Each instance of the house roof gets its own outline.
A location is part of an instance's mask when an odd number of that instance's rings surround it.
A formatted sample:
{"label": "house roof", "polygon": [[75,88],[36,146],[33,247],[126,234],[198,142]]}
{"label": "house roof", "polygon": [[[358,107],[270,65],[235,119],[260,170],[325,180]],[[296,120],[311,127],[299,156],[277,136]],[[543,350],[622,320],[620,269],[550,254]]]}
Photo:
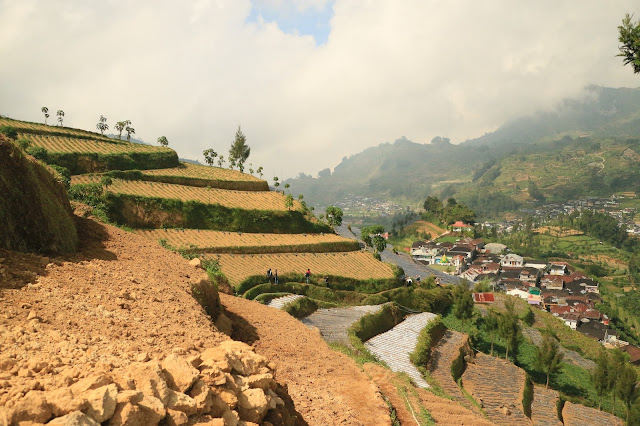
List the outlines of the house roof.
{"label": "house roof", "polygon": [[581,323],[577,330],[586,335],[590,337],[594,338],[598,340],[604,340],[606,334],[615,335],[615,331],[608,329],[608,326],[595,321],[590,321],[586,323]]}
{"label": "house roof", "polygon": [[464,222],[460,221],[456,221],[450,226],[453,227],[467,228],[471,228],[474,226],[466,224]]}
{"label": "house roof", "polygon": [[427,242],[421,241],[417,241],[412,244],[411,248],[418,248],[423,247],[426,243]]}
{"label": "house roof", "polygon": [[633,345],[627,345],[620,349],[623,351],[629,354],[631,363],[636,364],[640,361],[640,348],[637,347]]}
{"label": "house roof", "polygon": [[495,298],[493,293],[473,293],[473,298],[475,303],[493,303],[495,302]]}

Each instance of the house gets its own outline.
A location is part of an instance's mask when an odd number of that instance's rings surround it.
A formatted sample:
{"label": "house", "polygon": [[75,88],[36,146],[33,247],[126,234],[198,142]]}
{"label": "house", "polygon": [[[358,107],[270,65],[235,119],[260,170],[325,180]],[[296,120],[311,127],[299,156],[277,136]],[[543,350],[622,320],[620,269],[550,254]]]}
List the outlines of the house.
{"label": "house", "polygon": [[507,294],[512,296],[516,296],[521,298],[525,300],[528,300],[529,296],[529,292],[518,288],[510,290],[506,291]]}
{"label": "house", "polygon": [[500,263],[503,267],[507,266],[508,267],[522,267],[523,265],[523,257],[516,254],[511,253],[506,255],[502,258]]}
{"label": "house", "polygon": [[549,290],[562,290],[564,287],[564,281],[561,277],[555,276],[546,275],[541,278],[540,283],[541,286]]}
{"label": "house", "polygon": [[534,268],[523,268],[520,272],[519,279],[524,282],[528,282],[533,284],[534,286],[538,281],[540,271]]}
{"label": "house", "polygon": [[525,267],[534,268],[540,270],[545,270],[548,264],[546,261],[540,260],[530,259],[525,261],[524,265]]}
{"label": "house", "polygon": [[559,316],[564,320],[565,324],[571,328],[571,329],[576,330],[578,326],[578,323],[580,319],[580,314],[578,313],[573,312],[569,312],[561,315]]}
{"label": "house", "polygon": [[578,328],[578,331],[586,335],[603,343],[613,340],[615,340],[614,337],[617,338],[617,332],[609,329],[608,325],[603,324],[595,321],[590,321],[586,320],[589,322],[582,322]]}
{"label": "house", "polygon": [[448,227],[454,232],[465,233],[469,232],[473,230],[473,226],[471,225],[465,224],[465,223],[461,221],[457,221]]}
{"label": "house", "polygon": [[541,305],[543,301],[543,299],[540,288],[535,287],[530,287],[529,290],[529,295],[527,301],[529,304],[534,305]]}
{"label": "house", "polygon": [[411,248],[411,257],[416,261],[427,264],[434,264],[436,257],[442,253],[442,249],[435,247],[429,248],[428,246],[424,246],[416,249]]}
{"label": "house", "polygon": [[568,265],[567,263],[563,262],[554,262],[550,265],[548,274],[551,275],[567,275],[569,274]]}
{"label": "house", "polygon": [[591,279],[587,278],[582,278],[584,279],[575,280],[574,282],[578,284],[586,290],[586,292],[599,294],[599,283]]}
{"label": "house", "polygon": [[637,347],[629,344],[620,349],[628,354],[629,354],[630,360],[629,360],[631,364],[638,366],[640,366],[640,348]]}

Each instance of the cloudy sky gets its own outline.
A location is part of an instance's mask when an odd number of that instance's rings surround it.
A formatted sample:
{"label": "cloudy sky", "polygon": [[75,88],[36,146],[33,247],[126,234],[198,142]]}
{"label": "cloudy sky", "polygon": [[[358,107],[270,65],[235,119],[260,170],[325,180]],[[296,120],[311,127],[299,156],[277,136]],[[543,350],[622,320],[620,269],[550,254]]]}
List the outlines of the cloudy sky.
{"label": "cloudy sky", "polygon": [[0,0],[0,114],[20,119],[42,121],[41,106],[65,110],[65,125],[93,130],[102,113],[111,126],[118,120],[131,119],[137,136],[151,143],[163,134],[182,157],[202,160],[202,149],[212,148],[226,156],[237,126],[241,125],[252,151],[248,162],[265,167],[266,176],[292,177],[301,172],[315,175],[319,169],[335,166],[343,156],[404,136],[416,142],[427,142],[439,134],[460,142],[492,130],[510,118],[553,105],[561,98],[578,95],[586,84],[639,87],[640,78],[617,57],[617,28],[626,12],[640,14],[637,0],[545,0],[530,2],[507,0],[472,1],[398,0],[135,0]]}

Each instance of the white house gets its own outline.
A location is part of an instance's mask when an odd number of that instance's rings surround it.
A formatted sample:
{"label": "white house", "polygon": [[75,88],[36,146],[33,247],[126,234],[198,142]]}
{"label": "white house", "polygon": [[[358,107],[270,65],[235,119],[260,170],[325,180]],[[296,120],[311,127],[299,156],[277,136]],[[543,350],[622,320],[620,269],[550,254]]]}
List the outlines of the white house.
{"label": "white house", "polygon": [[523,265],[523,257],[513,253],[511,253],[506,255],[502,258],[500,262],[501,266],[506,267],[522,267]]}
{"label": "white house", "polygon": [[517,289],[508,290],[506,293],[506,294],[519,297],[525,300],[528,300],[529,298],[529,293],[530,292],[519,289],[515,288]]}

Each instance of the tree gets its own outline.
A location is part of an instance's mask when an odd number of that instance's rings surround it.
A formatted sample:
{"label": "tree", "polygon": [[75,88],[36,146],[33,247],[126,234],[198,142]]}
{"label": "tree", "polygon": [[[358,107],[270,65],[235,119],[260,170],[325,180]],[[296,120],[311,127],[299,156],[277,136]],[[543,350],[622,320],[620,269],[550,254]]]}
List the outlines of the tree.
{"label": "tree", "polygon": [[318,172],[318,178],[320,178],[327,177],[331,175],[331,170],[328,168],[326,168]]}
{"label": "tree", "polygon": [[289,183],[285,183],[284,185],[285,191],[289,188],[290,188],[290,184]]}
{"label": "tree", "polygon": [[627,410],[626,422],[629,423],[629,414],[631,410],[631,407],[638,397],[640,393],[640,391],[637,386],[637,375],[634,368],[629,363],[625,362],[622,366],[616,386],[615,391],[624,403]]}
{"label": "tree", "polygon": [[263,176],[263,168],[261,165],[256,171],[257,175],[258,173],[261,179]]}
{"label": "tree", "polygon": [[622,21],[622,25],[618,27],[619,31],[619,41],[622,45],[618,47],[620,52],[617,56],[624,57],[623,62],[625,66],[629,64],[632,66],[634,73],[640,73],[640,21],[634,23],[632,20],[633,15],[626,14],[624,19]]}
{"label": "tree", "polygon": [[125,129],[127,133],[127,141],[131,142],[130,141],[132,133],[133,134],[135,134],[135,130],[133,127],[129,126],[125,127]]}
{"label": "tree", "polygon": [[536,348],[536,355],[535,366],[543,372],[546,376],[546,388],[548,388],[550,376],[559,372],[561,366],[560,364],[563,358],[563,354],[560,350],[558,342],[555,338],[549,335],[545,335],[543,338],[542,345]]}
{"label": "tree", "polygon": [[167,147],[169,144],[168,139],[165,137],[167,136],[162,136],[157,139],[158,144],[164,147]]}
{"label": "tree", "polygon": [[609,388],[613,390],[612,395],[612,409],[611,414],[614,414],[616,402],[616,397],[618,393],[616,390],[620,376],[621,371],[626,362],[624,354],[621,351],[617,350],[612,352],[611,356],[609,359]]}
{"label": "tree", "polygon": [[218,155],[213,149],[207,149],[203,151],[203,155],[205,159],[205,161],[209,166],[213,166],[215,162],[215,160]]}
{"label": "tree", "polygon": [[48,107],[42,107],[41,110],[45,117],[45,125],[47,125],[47,120],[49,116],[48,111]]}
{"label": "tree", "polygon": [[305,197],[301,194],[298,195],[298,199],[301,203],[302,202],[304,198]]}
{"label": "tree", "polygon": [[516,348],[521,336],[521,331],[519,321],[517,316],[515,313],[514,301],[510,298],[505,301],[505,307],[506,311],[500,316],[499,329],[500,334],[505,342],[506,350],[505,359],[508,359],[509,351]]}
{"label": "tree", "polygon": [[325,210],[327,221],[330,226],[340,226],[342,223],[343,214],[342,210],[338,207],[334,206],[328,206]]}
{"label": "tree", "polygon": [[437,214],[441,212],[443,208],[442,202],[436,197],[434,196],[428,196],[423,205],[424,209],[428,212]]}
{"label": "tree", "polygon": [[222,155],[221,154],[218,158],[218,167],[222,167],[223,163],[224,165],[225,159],[223,155]]}
{"label": "tree", "polygon": [[592,382],[597,392],[599,399],[598,409],[600,410],[603,397],[611,390],[611,384],[609,378],[610,374],[609,367],[609,360],[608,353],[603,349],[600,353],[596,361],[596,365],[591,377]]}
{"label": "tree", "polygon": [[290,209],[291,211],[291,207],[293,207],[294,203],[293,195],[289,194],[285,197],[285,207],[287,207],[289,211]]}
{"label": "tree", "polygon": [[63,127],[63,121],[65,114],[63,110],[59,110],[57,111],[58,121],[60,126]]}
{"label": "tree", "polygon": [[279,180],[280,179],[276,176],[274,176],[273,178],[274,184],[275,189],[276,187],[276,192],[279,185],[280,185]]}
{"label": "tree", "polygon": [[101,114],[99,121],[96,126],[96,127],[103,135],[105,130],[108,130],[109,127],[107,123],[106,124],[107,119],[102,115]]}
{"label": "tree", "polygon": [[231,145],[229,153],[229,160],[230,164],[237,165],[242,172],[244,163],[250,155],[250,147],[246,143],[246,137],[241,130],[239,125],[235,135],[235,138]]}
{"label": "tree", "polygon": [[484,327],[487,334],[489,335],[491,344],[490,355],[493,356],[493,351],[495,336],[498,331],[499,325],[499,314],[493,309],[489,309],[487,314],[484,318]]}
{"label": "tree", "polygon": [[119,139],[121,140],[122,131],[126,129],[125,128],[131,124],[131,121],[129,120],[125,120],[116,123],[115,128],[119,133],[118,138]]}
{"label": "tree", "polygon": [[455,288],[453,292],[454,303],[453,312],[456,317],[462,321],[462,326],[464,327],[465,320],[470,319],[473,314],[474,303],[472,294],[466,282],[461,281]]}

